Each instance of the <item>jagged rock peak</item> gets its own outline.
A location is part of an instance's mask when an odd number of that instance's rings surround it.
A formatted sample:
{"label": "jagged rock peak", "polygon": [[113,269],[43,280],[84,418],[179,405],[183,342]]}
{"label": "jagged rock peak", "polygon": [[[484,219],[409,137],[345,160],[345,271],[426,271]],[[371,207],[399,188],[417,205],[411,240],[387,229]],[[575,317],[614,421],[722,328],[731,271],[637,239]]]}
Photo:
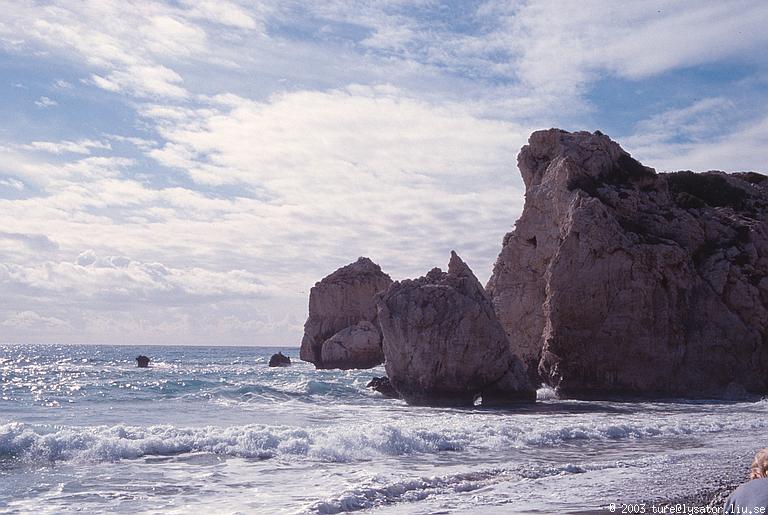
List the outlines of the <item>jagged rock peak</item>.
{"label": "jagged rock peak", "polygon": [[452,250],[450,259],[448,267],[448,274],[458,277],[467,276],[474,276],[471,270],[468,266],[458,255],[454,250]]}
{"label": "jagged rock peak", "polygon": [[418,279],[395,282],[377,298],[379,321],[384,338],[383,344],[386,370],[392,384],[408,403],[415,404],[440,405],[471,405],[477,396],[482,397],[483,404],[494,405],[535,400],[535,390],[528,382],[522,362],[510,352],[510,346],[503,329],[497,319],[490,300],[470,269],[453,251],[447,273],[436,268]]}

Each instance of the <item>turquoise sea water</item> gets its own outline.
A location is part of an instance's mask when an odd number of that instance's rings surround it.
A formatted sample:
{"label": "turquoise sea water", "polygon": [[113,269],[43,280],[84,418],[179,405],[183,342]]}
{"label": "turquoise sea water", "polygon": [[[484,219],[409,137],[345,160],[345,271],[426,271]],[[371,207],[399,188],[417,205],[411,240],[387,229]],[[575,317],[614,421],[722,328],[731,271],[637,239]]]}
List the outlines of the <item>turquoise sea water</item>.
{"label": "turquoise sea water", "polygon": [[[297,359],[298,349],[239,347],[165,347],[0,345],[0,513],[126,512],[133,513],[335,513],[360,510],[381,513],[550,513],[598,509],[612,503],[658,500],[695,491],[744,474],[755,449],[768,445],[768,402],[635,402],[561,401],[543,389],[538,404],[509,410],[410,407],[364,388],[369,380],[384,370],[318,371]],[[295,359],[289,368],[267,368],[268,357],[279,350]],[[141,353],[153,358],[149,369],[136,368],[134,358]]]}

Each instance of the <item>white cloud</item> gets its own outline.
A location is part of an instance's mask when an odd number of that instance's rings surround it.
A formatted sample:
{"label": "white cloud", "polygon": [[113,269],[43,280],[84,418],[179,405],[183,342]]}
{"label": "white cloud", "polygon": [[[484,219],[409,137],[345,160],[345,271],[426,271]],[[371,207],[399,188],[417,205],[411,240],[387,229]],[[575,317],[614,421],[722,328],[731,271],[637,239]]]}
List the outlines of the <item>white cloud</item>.
{"label": "white cloud", "polygon": [[[189,10],[187,15],[191,17],[215,22],[230,27],[245,29],[259,29],[261,24],[254,16],[245,9],[232,2],[221,0],[183,0],[182,2]],[[266,9],[264,5],[255,4],[250,7],[257,9],[259,18],[264,17]]]}
{"label": "white cloud", "polygon": [[45,317],[33,311],[21,311],[12,315],[0,322],[0,326],[10,328],[29,330],[39,330],[41,327],[45,329],[50,328],[67,328],[71,329],[71,325],[66,321],[53,317]]}
{"label": "white cloud", "polygon": [[[263,20],[268,8],[252,6],[249,10],[229,1],[200,1],[175,4],[141,0],[126,2],[111,0],[88,0],[76,3],[55,0],[43,6],[31,0],[22,0],[0,14],[0,44],[15,51],[38,49],[75,58],[90,67],[89,82],[105,90],[143,97],[183,98],[189,95],[177,66],[189,62],[225,63],[228,59],[215,55],[208,32],[227,38],[216,28],[221,26],[247,31],[263,31]],[[69,82],[60,79],[54,82],[54,88],[72,88]]]}
{"label": "white cloud", "polygon": [[74,88],[73,84],[65,80],[61,79],[58,79],[53,82],[53,87],[59,89],[72,89]]}
{"label": "white cloud", "polygon": [[0,246],[3,242],[3,240],[14,242],[27,246],[33,251],[38,252],[45,252],[54,251],[59,248],[58,244],[53,240],[42,234],[29,234],[9,232],[0,231]]}
{"label": "white cloud", "polygon": [[105,76],[95,74],[91,75],[91,81],[97,86],[103,89],[114,92],[124,92],[142,97],[152,97],[159,96],[163,97],[180,98],[186,97],[189,93],[180,85],[183,81],[181,76],[173,70],[161,65],[132,65],[122,69],[111,72]]}
{"label": "white cloud", "polygon": [[121,143],[126,143],[134,146],[143,151],[148,151],[156,146],[157,142],[151,139],[143,138],[132,136],[126,136],[115,134],[105,134],[104,137],[109,140]]}
{"label": "white cloud", "polygon": [[478,11],[477,16],[496,29],[484,34],[482,38],[462,38],[462,43],[471,40],[473,44],[451,49],[447,54],[461,59],[463,54],[474,53],[486,59],[498,52],[507,52],[514,66],[502,68],[530,86],[564,94],[599,76],[598,72],[605,71],[627,79],[640,79],[678,68],[684,68],[731,58],[744,58],[768,44],[768,35],[763,29],[768,21],[768,7],[760,0],[744,0],[725,3],[714,0],[675,3],[663,2],[618,3],[607,0],[589,0],[582,2],[561,1],[517,3],[487,1]]}
{"label": "white cloud", "polygon": [[5,179],[0,179],[0,186],[7,187],[17,191],[20,191],[24,190],[25,186],[23,182],[19,180],[11,178]]}
{"label": "white cloud", "polygon": [[672,141],[657,141],[651,137],[651,142],[647,143],[648,137],[642,134],[630,138],[624,146],[645,164],[663,171],[690,170],[702,171],[711,170],[736,171],[753,171],[766,172],[764,149],[768,146],[768,114],[761,117],[737,124],[726,132],[717,136],[680,142]]}
{"label": "white cloud", "polygon": [[46,108],[56,106],[58,105],[58,102],[46,96],[41,96],[41,97],[33,103],[40,108]]}
{"label": "white cloud", "polygon": [[100,257],[88,252],[80,254],[75,262],[55,262],[49,261],[29,266],[6,263],[0,265],[0,282],[7,290],[16,289],[31,292],[66,294],[72,299],[130,299],[133,303],[154,300],[162,303],[187,302],[213,297],[263,297],[270,292],[254,274],[243,270],[215,271],[198,268],[171,268],[161,264],[135,261],[123,256],[110,256]]}
{"label": "white cloud", "polygon": [[111,150],[111,146],[107,143],[96,140],[85,139],[76,141],[61,141],[57,142],[43,141],[34,141],[26,146],[29,149],[42,151],[57,154],[68,153],[90,155],[92,150]]}
{"label": "white cloud", "polygon": [[[201,185],[242,184],[269,199],[260,205],[253,230],[263,233],[269,247],[288,257],[300,259],[310,243],[314,257],[350,259],[375,250],[397,271],[421,272],[461,242],[477,254],[468,258],[482,264],[477,272],[487,276],[499,239],[517,215],[520,184],[513,162],[529,130],[510,123],[485,119],[465,106],[450,104],[435,105],[412,98],[389,86],[372,88],[357,86],[325,93],[304,91],[280,95],[265,103],[230,98],[226,108],[194,110],[164,118],[165,111],[154,107],[144,113],[157,122],[167,143],[149,154],[163,165],[180,168]],[[309,233],[335,236],[303,242]],[[414,252],[400,252],[411,245]]]}
{"label": "white cloud", "polygon": [[139,31],[148,51],[158,55],[173,55],[179,57],[187,57],[196,53],[204,52],[207,48],[207,36],[205,31],[200,27],[188,24],[173,16],[167,15],[158,15],[150,18],[147,25],[140,28]]}
{"label": "white cloud", "polygon": [[205,51],[207,47],[205,33],[201,28],[188,24],[181,18],[174,16],[176,9],[151,2],[129,3],[105,0],[76,3],[63,2],[41,7],[31,2],[20,2],[4,15],[8,21],[4,31],[0,27],[0,39],[11,35],[23,37],[27,46],[42,45],[48,49],[77,56],[98,71],[91,76],[92,82],[98,86],[111,91],[122,91],[143,96],[159,96],[182,97],[187,93],[180,84],[182,80],[178,73],[163,64],[164,60],[172,61]]}

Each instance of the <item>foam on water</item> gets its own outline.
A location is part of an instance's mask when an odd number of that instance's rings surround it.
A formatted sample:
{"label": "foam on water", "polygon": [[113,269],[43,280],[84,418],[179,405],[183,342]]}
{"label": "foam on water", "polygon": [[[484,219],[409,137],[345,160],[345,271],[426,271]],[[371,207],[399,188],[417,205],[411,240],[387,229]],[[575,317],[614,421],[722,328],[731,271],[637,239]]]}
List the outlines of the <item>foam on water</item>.
{"label": "foam on water", "polygon": [[[301,428],[255,424],[231,427],[180,428],[169,425],[142,427],[124,425],[89,427],[70,427],[9,423],[0,426],[0,459],[14,458],[25,461],[113,461],[150,456],[164,456],[200,452],[236,457],[267,459],[279,456],[286,458],[305,458],[326,462],[344,462],[369,460],[379,456],[393,456],[464,451],[499,451],[509,448],[523,449],[556,447],[562,444],[628,440],[721,433],[733,427],[731,422],[698,416],[672,422],[657,421],[569,423],[569,418],[559,420],[528,417],[513,425],[502,419],[456,415],[426,422],[385,423],[381,425],[353,424],[328,428]],[[768,419],[756,418],[745,421],[746,429],[768,430]]]}

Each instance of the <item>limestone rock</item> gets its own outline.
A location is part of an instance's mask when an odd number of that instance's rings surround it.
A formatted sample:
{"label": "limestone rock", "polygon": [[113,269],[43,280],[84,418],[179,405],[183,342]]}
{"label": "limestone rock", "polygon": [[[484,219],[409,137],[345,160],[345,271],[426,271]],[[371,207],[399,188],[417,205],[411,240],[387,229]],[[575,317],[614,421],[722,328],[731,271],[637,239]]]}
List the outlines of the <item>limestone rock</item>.
{"label": "limestone rock", "polygon": [[481,396],[484,405],[493,405],[535,400],[535,391],[527,379],[522,362],[511,352],[509,343],[502,327],[496,317],[491,302],[471,270],[453,251],[447,274],[436,268],[420,279],[396,282],[377,299],[379,320],[383,335],[383,348],[386,359],[385,366],[390,382],[409,404],[440,405],[472,405],[477,396]]}
{"label": "limestone rock", "polygon": [[367,320],[362,320],[355,325],[343,329],[328,339],[322,344],[321,353],[321,360],[324,367],[329,368],[347,369],[356,368],[371,368],[382,363],[384,359],[381,347],[381,336],[377,327]]}
{"label": "limestone rock", "polygon": [[659,173],[642,165],[602,133],[572,133],[554,129],[534,133],[517,158],[526,189],[525,208],[512,233],[507,234],[487,288],[514,350],[524,359],[532,376],[538,374],[564,396],[651,395],[713,396],[741,385],[747,392],[764,393],[768,390],[768,177],[755,173]]}
{"label": "limestone rock", "polygon": [[[377,293],[387,289],[392,282],[391,278],[381,271],[380,267],[367,258],[361,257],[355,262],[337,270],[316,284],[310,291],[309,308],[309,316],[304,327],[304,334],[301,344],[300,359],[314,363],[317,368],[336,368],[342,363],[338,361],[332,366],[326,364],[323,359],[323,343],[344,329],[353,327],[362,321],[369,321],[376,327],[377,312],[374,298]],[[338,346],[334,344],[335,351],[330,351],[332,356],[338,356]],[[379,361],[368,366],[375,366],[381,363],[382,358],[379,354]]]}

